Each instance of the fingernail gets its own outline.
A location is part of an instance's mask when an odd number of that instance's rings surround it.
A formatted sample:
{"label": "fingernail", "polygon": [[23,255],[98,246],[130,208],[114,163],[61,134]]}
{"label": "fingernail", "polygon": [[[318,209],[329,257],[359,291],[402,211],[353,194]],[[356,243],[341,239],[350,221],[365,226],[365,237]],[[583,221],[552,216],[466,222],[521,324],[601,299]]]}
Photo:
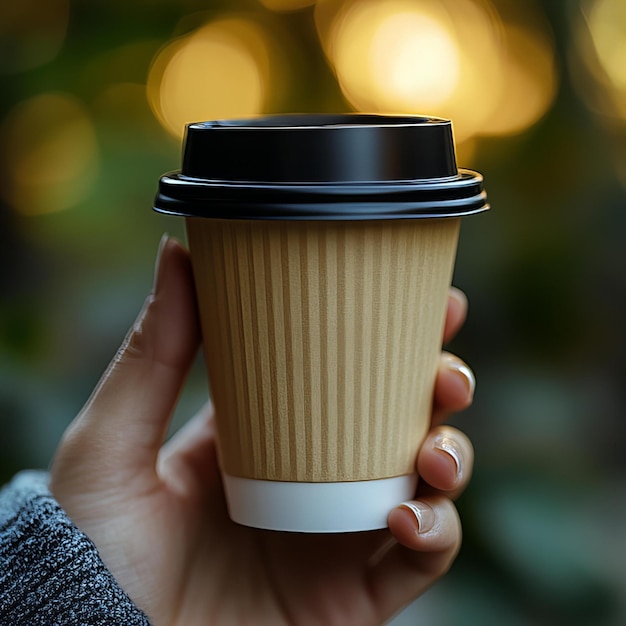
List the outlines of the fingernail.
{"label": "fingernail", "polygon": [[462,452],[456,441],[444,435],[437,437],[434,441],[434,448],[442,452],[451,457],[455,464],[457,476],[461,476],[462,466]]}
{"label": "fingernail", "polygon": [[428,532],[433,528],[435,521],[435,511],[428,505],[419,501],[409,501],[401,504],[399,506],[408,510],[414,515],[417,523],[416,534],[424,534]]}
{"label": "fingernail", "polygon": [[456,357],[451,355],[446,357],[447,367],[451,370],[461,375],[462,378],[470,398],[473,397],[476,385],[476,381],[473,373],[469,366]]}
{"label": "fingernail", "polygon": [[161,238],[155,262],[155,266],[154,273],[152,293],[156,293],[158,288],[161,263],[163,252],[170,238],[169,233],[164,233]]}
{"label": "fingernail", "polygon": [[462,307],[467,307],[468,301],[466,294],[460,289],[452,286],[449,291],[449,295],[457,301]]}

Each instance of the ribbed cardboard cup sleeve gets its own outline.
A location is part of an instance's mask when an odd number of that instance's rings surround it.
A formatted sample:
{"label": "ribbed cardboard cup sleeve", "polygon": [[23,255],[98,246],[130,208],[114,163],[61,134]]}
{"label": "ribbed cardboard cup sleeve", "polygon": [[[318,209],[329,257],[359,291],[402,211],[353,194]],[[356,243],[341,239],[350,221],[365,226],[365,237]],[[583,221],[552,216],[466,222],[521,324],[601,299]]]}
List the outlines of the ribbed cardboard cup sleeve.
{"label": "ribbed cardboard cup sleeve", "polygon": [[428,429],[433,391],[460,224],[459,218],[355,221],[290,221],[187,218],[186,222],[204,338],[204,349],[212,397],[216,408],[219,453],[223,471],[232,476],[278,481],[333,482],[373,480],[414,473],[416,453]]}

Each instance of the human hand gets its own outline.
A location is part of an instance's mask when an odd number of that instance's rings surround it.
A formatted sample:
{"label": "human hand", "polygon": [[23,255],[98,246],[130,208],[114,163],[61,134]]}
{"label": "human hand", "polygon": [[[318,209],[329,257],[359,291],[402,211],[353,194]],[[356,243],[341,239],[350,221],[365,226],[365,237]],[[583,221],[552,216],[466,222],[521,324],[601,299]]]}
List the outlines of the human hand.
{"label": "human hand", "polygon": [[[461,527],[453,501],[469,483],[474,454],[469,440],[459,431],[441,423],[451,413],[469,406],[473,392],[473,377],[468,367],[454,356],[443,353],[435,390],[432,427],[418,454],[419,485],[416,500],[393,510],[388,517],[389,530],[333,535],[307,535],[258,530],[237,525],[228,518],[217,460],[212,410],[209,405],[164,444],[168,425],[185,379],[201,342],[189,255],[176,240],[162,240],[154,288],[127,338],[80,414],[67,429],[51,468],[51,490],[77,526],[94,541],[104,562],[129,595],[157,626],[220,624],[314,624],[351,626],[383,623],[421,593],[448,570],[461,545]],[[467,305],[464,295],[453,289],[449,299],[444,341],[451,339],[465,320]]]}

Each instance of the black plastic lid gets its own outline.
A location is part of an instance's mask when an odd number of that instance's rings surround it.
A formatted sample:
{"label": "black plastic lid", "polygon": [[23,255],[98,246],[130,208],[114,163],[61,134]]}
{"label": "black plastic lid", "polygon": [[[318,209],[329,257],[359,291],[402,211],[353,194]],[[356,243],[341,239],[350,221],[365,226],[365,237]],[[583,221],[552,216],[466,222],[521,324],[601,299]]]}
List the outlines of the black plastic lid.
{"label": "black plastic lid", "polygon": [[157,211],[174,215],[240,219],[345,220],[449,217],[473,214],[489,209],[480,174],[467,170],[457,170],[451,122],[443,119],[411,116],[346,115],[291,115],[189,124],[186,129],[182,170],[162,176],[154,207]]}

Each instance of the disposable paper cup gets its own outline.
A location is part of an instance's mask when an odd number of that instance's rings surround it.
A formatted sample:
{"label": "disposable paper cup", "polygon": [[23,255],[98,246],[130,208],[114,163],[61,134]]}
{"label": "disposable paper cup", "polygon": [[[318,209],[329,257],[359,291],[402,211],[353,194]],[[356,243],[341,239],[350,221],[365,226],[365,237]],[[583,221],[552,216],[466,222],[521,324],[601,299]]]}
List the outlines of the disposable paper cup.
{"label": "disposable paper cup", "polygon": [[466,170],[457,171],[450,121],[429,118],[347,115],[343,116],[287,116],[189,125],[187,131],[182,172],[162,176],[155,210],[185,217],[199,304],[211,392],[216,409],[219,453],[230,517],[238,523],[266,529],[306,532],[344,532],[384,528],[391,508],[415,495],[415,458],[427,429],[461,217],[488,209],[480,175]]}

